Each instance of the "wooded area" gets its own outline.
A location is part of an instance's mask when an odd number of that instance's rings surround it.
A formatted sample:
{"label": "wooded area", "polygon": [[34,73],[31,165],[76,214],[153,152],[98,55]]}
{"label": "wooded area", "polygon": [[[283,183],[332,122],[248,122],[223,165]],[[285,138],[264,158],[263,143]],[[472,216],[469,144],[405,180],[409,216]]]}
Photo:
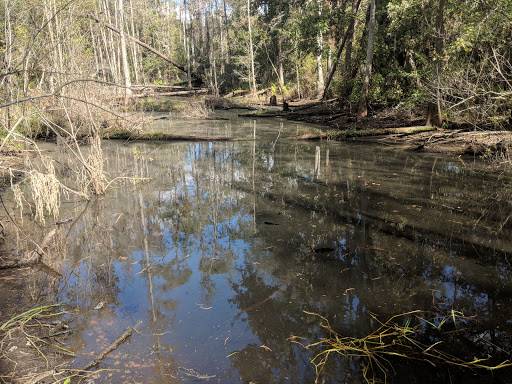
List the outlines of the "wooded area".
{"label": "wooded area", "polygon": [[[131,94],[131,85],[182,83],[187,86],[206,84],[213,95],[223,95],[239,89],[269,89],[287,99],[337,97],[341,107],[357,111],[359,120],[368,115],[368,107],[425,108],[427,123],[439,125],[447,118],[473,124],[498,120],[499,116],[510,116],[512,87],[512,0],[295,0],[286,2],[274,0],[97,0],[79,1],[3,0],[0,9],[3,27],[0,33],[0,106],[44,95],[60,96],[44,105],[72,102],[72,98],[108,105],[107,99]],[[21,108],[1,108],[1,124],[9,130],[21,118],[25,124],[41,111],[37,112],[25,106]],[[98,80],[93,86],[80,80]]]}
{"label": "wooded area", "polygon": [[[512,0],[0,0],[0,295],[0,382],[61,382],[183,382],[213,379],[248,382],[350,382],[385,382],[392,374],[404,381],[415,371],[417,382],[504,383],[511,376],[512,234]],[[64,356],[94,356],[82,369],[62,369]],[[433,381],[424,378],[413,363],[434,367]],[[57,325],[40,321],[51,316],[64,317]],[[400,356],[408,360],[395,370],[391,363]],[[489,381],[478,381],[477,369],[488,373]],[[340,359],[324,370],[329,355]],[[77,325],[70,329],[71,313],[77,313]],[[451,154],[424,157],[417,152]],[[170,145],[163,141],[190,141]]]}

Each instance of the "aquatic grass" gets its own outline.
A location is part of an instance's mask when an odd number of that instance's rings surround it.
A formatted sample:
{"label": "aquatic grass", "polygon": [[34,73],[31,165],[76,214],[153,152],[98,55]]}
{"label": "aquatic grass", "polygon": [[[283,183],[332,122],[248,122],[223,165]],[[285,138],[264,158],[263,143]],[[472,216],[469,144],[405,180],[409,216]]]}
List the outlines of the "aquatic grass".
{"label": "aquatic grass", "polygon": [[[66,314],[67,312],[56,309],[63,305],[63,303],[56,303],[58,304],[43,305],[33,308],[12,317],[5,322],[0,327],[0,331],[3,331],[5,334],[4,338],[0,341],[0,351],[2,350],[3,344],[6,338],[11,337],[13,332],[18,331],[24,336],[28,344],[30,344],[45,361],[47,366],[49,365],[49,361],[38,343],[42,343],[60,350],[60,352],[70,356],[75,356],[74,353],[62,347],[44,340],[40,337],[32,333],[27,332],[26,328],[35,326],[38,330],[45,325],[41,320],[45,320]],[[36,323],[29,323],[33,321]]]}
{"label": "aquatic grass", "polygon": [[48,317],[53,317],[65,314],[67,312],[54,312],[53,309],[59,307],[63,305],[63,303],[56,303],[58,304],[45,305],[39,306],[26,311],[20,314],[14,316],[8,320],[0,326],[0,331],[5,331],[10,328],[16,325],[23,325],[35,318]]}
{"label": "aquatic grass", "polygon": [[[475,358],[469,361],[437,349],[445,341],[439,340],[429,345],[418,340],[425,332],[426,326],[439,332],[446,323],[453,321],[453,325],[457,330],[457,321],[470,320],[461,312],[452,310],[447,314],[429,321],[425,317],[426,312],[417,310],[393,316],[385,322],[381,322],[376,315],[369,312],[370,316],[380,325],[376,330],[361,338],[349,337],[342,336],[333,329],[326,318],[318,314],[304,311],[307,315],[318,316],[321,320],[320,326],[329,332],[329,336],[309,344],[299,341],[304,339],[294,335],[289,340],[307,349],[321,349],[311,361],[316,371],[316,383],[320,375],[331,355],[340,355],[345,358],[358,358],[362,360],[363,376],[368,383],[374,383],[378,381],[378,377],[383,375],[386,383],[388,373],[394,370],[390,358],[397,358],[424,361],[436,366],[436,363],[442,363],[462,368],[481,369],[492,371],[503,368],[512,366],[511,362],[507,360],[495,365],[489,362],[490,358]],[[454,331],[450,331],[443,334],[439,333],[438,338]]]}

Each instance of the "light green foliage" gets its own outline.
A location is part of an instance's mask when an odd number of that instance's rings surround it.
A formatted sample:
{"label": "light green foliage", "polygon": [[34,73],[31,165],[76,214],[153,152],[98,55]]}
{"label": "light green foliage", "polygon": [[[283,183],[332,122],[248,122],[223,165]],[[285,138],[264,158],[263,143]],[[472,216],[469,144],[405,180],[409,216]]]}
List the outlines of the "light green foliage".
{"label": "light green foliage", "polygon": [[[476,121],[507,113],[510,107],[512,68],[512,0],[446,0],[443,10],[442,37],[436,31],[440,0],[378,0],[376,14],[377,24],[372,73],[368,97],[369,103],[377,105],[421,105],[436,101],[436,89],[440,87],[441,107],[447,117]],[[24,2],[7,2],[11,8],[0,7],[0,17],[10,16],[12,40],[17,43],[9,48],[6,27],[0,31],[0,55],[3,63],[11,53],[10,61],[17,64],[19,72],[9,77],[11,89],[44,92],[54,89],[57,83],[77,78],[92,77],[110,82],[122,82],[119,53],[119,36],[86,17],[97,14],[103,22],[116,25],[114,0],[89,0],[78,2],[56,1],[58,13],[54,20],[48,19],[54,11],[44,0],[28,0]],[[248,75],[250,66],[247,0],[225,0],[226,9],[224,13],[224,2],[189,0],[185,11],[182,2],[157,2],[150,0],[131,1],[126,8],[126,33],[132,34],[185,67],[187,63],[187,49],[192,73],[225,94],[237,89],[248,89]],[[250,0],[250,10],[257,85],[261,88],[272,86],[273,93],[281,93],[278,83],[283,73],[286,94],[296,95],[299,87],[302,95],[314,96],[317,79],[318,36],[323,36],[323,63],[326,70],[329,51],[333,62],[336,49],[352,19],[352,1],[327,2],[312,0],[294,0],[286,2],[275,0]],[[358,12],[350,62],[341,54],[331,89],[336,93],[348,88],[349,101],[358,102],[365,61],[368,36],[368,1],[362,1]],[[186,74],[155,55],[128,41],[128,59],[132,76],[137,76],[140,83],[162,84],[187,81]],[[436,37],[441,37],[443,49],[436,52]],[[57,35],[61,44],[61,52],[57,54]],[[343,67],[347,68],[347,77],[343,78]],[[81,90],[77,87],[69,92],[76,93]],[[60,72],[65,72],[67,76],[56,76]],[[22,67],[27,64],[26,77]],[[5,86],[0,93],[9,90]]]}

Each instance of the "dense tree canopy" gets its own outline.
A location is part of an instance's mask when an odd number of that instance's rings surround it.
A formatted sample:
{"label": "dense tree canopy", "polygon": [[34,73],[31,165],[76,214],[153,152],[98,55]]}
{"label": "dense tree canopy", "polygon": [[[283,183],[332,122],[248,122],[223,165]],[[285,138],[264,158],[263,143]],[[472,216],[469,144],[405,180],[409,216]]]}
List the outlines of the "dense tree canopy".
{"label": "dense tree canopy", "polygon": [[[472,123],[510,113],[512,88],[512,0],[375,0],[375,36],[371,42],[371,0],[295,0],[286,2],[273,0],[49,0],[3,0],[0,9],[3,26],[0,32],[1,104],[41,94],[76,94],[81,85],[69,81],[86,79],[121,85],[139,84],[192,83],[199,78],[216,94],[223,94],[239,89],[261,90],[267,88],[286,97],[338,97],[343,107],[357,105],[363,95],[365,73],[369,75],[366,103],[373,107],[386,105],[409,107],[431,105],[433,121],[441,123],[444,117],[453,117]],[[179,65],[173,65],[138,44],[137,40],[146,44]],[[105,26],[117,28],[119,34]]]}

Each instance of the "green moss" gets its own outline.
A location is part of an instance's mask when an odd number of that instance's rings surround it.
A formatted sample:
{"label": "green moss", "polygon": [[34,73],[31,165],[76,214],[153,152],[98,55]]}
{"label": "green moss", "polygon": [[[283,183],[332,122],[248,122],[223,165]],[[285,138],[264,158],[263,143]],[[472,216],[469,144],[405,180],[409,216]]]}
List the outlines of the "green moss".
{"label": "green moss", "polygon": [[102,139],[118,139],[127,140],[131,138],[134,134],[135,133],[127,130],[110,129],[104,130],[101,134]]}
{"label": "green moss", "polygon": [[230,141],[237,140],[227,137],[217,137],[197,136],[177,135],[156,131],[145,132],[141,133],[125,130],[109,130],[102,133],[102,138],[116,140],[114,139],[127,140],[137,140],[148,141],[152,140],[157,141]]}
{"label": "green moss", "polygon": [[403,128],[396,128],[376,129],[360,130],[352,129],[340,131],[328,131],[328,139],[340,141],[345,140],[352,138],[363,137],[368,137],[385,135],[398,134],[412,134],[416,133],[432,131],[436,130],[436,127],[421,126],[423,127]]}

